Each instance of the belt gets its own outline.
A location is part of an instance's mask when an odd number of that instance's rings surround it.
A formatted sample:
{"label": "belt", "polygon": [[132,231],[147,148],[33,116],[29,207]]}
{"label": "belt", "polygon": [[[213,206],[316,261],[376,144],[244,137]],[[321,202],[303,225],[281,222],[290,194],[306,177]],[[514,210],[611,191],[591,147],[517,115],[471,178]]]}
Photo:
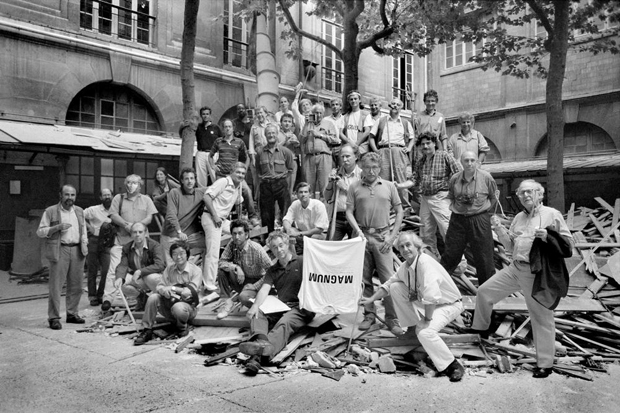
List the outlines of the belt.
{"label": "belt", "polygon": [[489,213],[489,211],[488,209],[477,213],[471,214],[461,214],[465,217],[472,217],[477,216],[483,214]]}
{"label": "belt", "polygon": [[378,145],[378,149],[381,149],[390,147],[395,148],[395,147],[399,148],[403,148],[406,146],[404,145],[397,145],[393,144],[395,145]]}
{"label": "belt", "polygon": [[319,152],[305,154],[308,156],[323,155],[333,155],[329,152],[323,151]]}
{"label": "belt", "polygon": [[342,218],[346,219],[346,212],[344,211],[340,211],[336,213],[337,218]]}
{"label": "belt", "polygon": [[81,244],[77,243],[67,243],[65,244],[61,244],[62,246],[69,247],[75,247]]}
{"label": "belt", "polygon": [[371,235],[377,233],[381,233],[389,229],[389,226],[387,226],[380,228],[375,228],[363,227],[359,226],[362,231]]}
{"label": "belt", "polygon": [[279,182],[287,179],[285,178],[264,178],[260,180],[262,181],[260,182],[270,183],[274,183]]}

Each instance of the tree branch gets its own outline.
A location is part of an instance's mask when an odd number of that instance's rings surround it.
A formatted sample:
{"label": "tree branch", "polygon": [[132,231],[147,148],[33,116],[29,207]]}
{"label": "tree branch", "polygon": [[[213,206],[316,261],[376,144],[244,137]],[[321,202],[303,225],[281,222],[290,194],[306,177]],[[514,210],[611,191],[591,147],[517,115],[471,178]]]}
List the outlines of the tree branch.
{"label": "tree branch", "polygon": [[366,39],[357,43],[360,50],[373,46],[379,40],[388,37],[395,32],[392,26],[386,28]]}
{"label": "tree branch", "polygon": [[389,27],[390,25],[389,20],[388,22],[386,11],[385,12],[386,4],[386,0],[381,0],[379,8],[381,20],[384,25],[384,27]]}
{"label": "tree branch", "polygon": [[320,37],[300,29],[296,24],[289,10],[285,5],[282,0],[278,0],[284,15],[293,32],[316,42],[323,45],[335,53],[339,59],[343,59],[342,51],[335,46],[324,39]]}
{"label": "tree branch", "polygon": [[525,0],[528,5],[529,5],[540,20],[542,24],[548,33],[550,38],[554,36],[554,31],[552,26],[544,11],[536,1],[537,0]]}

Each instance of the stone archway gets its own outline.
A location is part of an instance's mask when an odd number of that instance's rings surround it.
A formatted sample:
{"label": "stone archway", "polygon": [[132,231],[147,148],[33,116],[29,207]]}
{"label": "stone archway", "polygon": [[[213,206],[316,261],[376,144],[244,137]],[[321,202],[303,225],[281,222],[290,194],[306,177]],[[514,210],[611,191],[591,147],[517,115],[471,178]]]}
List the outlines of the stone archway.
{"label": "stone archway", "polygon": [[[586,122],[565,123],[564,132],[564,155],[571,155],[591,153],[609,151],[617,149],[613,140],[609,134],[604,130],[596,125]],[[540,140],[536,146],[535,157],[546,157],[548,149],[548,138],[546,133]]]}

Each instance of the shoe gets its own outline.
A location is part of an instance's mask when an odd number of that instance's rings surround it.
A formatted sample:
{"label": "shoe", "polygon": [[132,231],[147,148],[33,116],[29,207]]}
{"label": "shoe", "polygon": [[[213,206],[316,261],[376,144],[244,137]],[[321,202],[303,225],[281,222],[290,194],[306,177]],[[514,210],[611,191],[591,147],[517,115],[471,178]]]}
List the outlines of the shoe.
{"label": "shoe", "polygon": [[466,334],[479,334],[481,338],[485,339],[489,339],[490,332],[487,328],[487,330],[479,330],[468,327],[469,328],[460,329]]}
{"label": "shoe", "polygon": [[99,306],[101,304],[99,299],[95,298],[90,300],[90,306]]}
{"label": "shoe", "polygon": [[62,325],[60,321],[57,319],[52,319],[54,320],[49,320],[49,327],[53,330],[60,330],[62,329]]}
{"label": "shoe", "polygon": [[78,324],[84,324],[85,322],[85,320],[78,315],[76,314],[67,314],[66,321],[67,323]]}
{"label": "shoe", "polygon": [[370,328],[374,323],[375,325],[375,316],[371,314],[366,314],[363,320],[358,327],[358,330],[364,331],[370,329]]}
{"label": "shoe", "polygon": [[182,338],[188,336],[190,332],[190,330],[189,326],[184,327],[186,328],[181,329],[177,332],[177,336],[178,338]]}
{"label": "shoe", "polygon": [[239,345],[239,351],[244,354],[252,356],[256,355],[261,356],[269,356],[273,354],[274,348],[270,342],[266,340],[258,340],[252,341],[244,342]]}
{"label": "shoe", "polygon": [[152,329],[144,329],[134,340],[134,345],[137,346],[145,344],[147,342],[152,340],[153,336],[153,334]]}
{"label": "shoe", "polygon": [[404,331],[400,325],[398,319],[389,319],[387,320],[386,321],[386,325],[395,336],[402,336],[404,333]]}
{"label": "shoe", "polygon": [[549,376],[552,373],[553,369],[551,368],[544,368],[536,367],[533,372],[533,377],[536,378],[545,378]]}
{"label": "shoe", "polygon": [[449,381],[454,382],[461,381],[463,377],[464,373],[464,367],[455,359],[448,367],[446,370],[446,373],[449,377]]}
{"label": "shoe", "polygon": [[256,376],[261,369],[262,368],[259,362],[257,357],[253,357],[247,361],[245,365],[246,371],[245,373],[249,376]]}
{"label": "shoe", "polygon": [[107,300],[102,302],[101,310],[102,312],[106,312],[110,310],[111,306],[111,302]]}
{"label": "shoe", "polygon": [[226,299],[226,300],[222,310],[217,314],[216,318],[219,319],[223,319],[227,317],[232,311],[234,306],[234,304],[231,298]]}

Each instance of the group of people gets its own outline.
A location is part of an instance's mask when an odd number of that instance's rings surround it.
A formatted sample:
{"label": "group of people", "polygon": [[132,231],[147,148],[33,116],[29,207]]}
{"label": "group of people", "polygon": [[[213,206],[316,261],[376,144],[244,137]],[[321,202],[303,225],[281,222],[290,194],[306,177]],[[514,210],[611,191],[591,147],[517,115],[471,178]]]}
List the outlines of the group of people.
{"label": "group of people", "polygon": [[[532,297],[541,263],[531,258],[531,250],[561,261],[558,249],[546,249],[547,244],[572,245],[572,238],[559,212],[541,204],[544,189],[537,181],[524,180],[516,191],[525,210],[517,215],[508,231],[494,214],[499,200],[497,186],[491,175],[479,168],[489,148],[483,136],[473,128],[473,117],[466,113],[459,118],[461,131],[447,139],[444,117],[436,111],[437,93],[431,90],[424,95],[426,110],[414,119],[413,125],[400,116],[401,100],[390,100],[388,116],[381,116],[378,100],[369,101],[370,112],[360,110],[361,96],[356,91],[348,94],[349,112],[342,116],[340,99],[330,101],[332,113],[325,118],[323,106],[301,98],[303,91],[299,87],[291,108],[284,96],[279,110],[272,119],[264,108],[256,108],[254,123],[248,122],[245,105],[237,105],[237,119],[222,121],[223,133],[212,121],[209,107],[199,110],[203,122],[196,127],[197,149],[195,168],[182,169],[176,185],[163,170],[157,170],[157,189],[151,198],[141,193],[142,179],[133,173],[125,179],[125,193],[115,195],[108,189],[101,189],[101,204],[83,210],[75,205],[76,191],[71,185],[62,186],[59,203],[46,209],[37,234],[46,240],[50,271],[49,325],[53,330],[62,328],[59,313],[60,289],[67,279],[67,323],[84,323],[78,312],[84,258],[88,256],[88,292],[91,305],[100,305],[106,312],[120,299],[144,311],[142,333],[134,340],[137,346],[150,340],[157,311],[174,321],[180,337],[187,334],[201,295],[216,291],[226,300],[216,317],[225,319],[235,307],[246,306],[251,323],[251,338],[239,348],[251,357],[246,366],[257,371],[261,362],[274,356],[286,345],[290,336],[314,318],[314,314],[300,307],[297,295],[301,286],[304,237],[337,240],[359,236],[366,240],[363,275],[364,291],[360,304],[364,309],[364,318],[357,328],[367,331],[377,320],[375,301],[383,299],[386,325],[394,335],[416,334],[438,370],[458,382],[464,372],[439,335],[440,330],[459,316],[463,309],[461,295],[450,275],[462,261],[465,250],[470,245],[479,285],[472,331],[488,334],[493,304],[516,290],[523,289],[531,316],[539,364],[534,377],[547,377],[553,362],[554,329],[552,308]],[[493,231],[513,256],[513,263],[503,271],[495,272]],[[405,208],[410,208],[419,202],[420,235],[401,231]],[[265,315],[259,308],[275,287],[278,298],[290,307],[288,312]],[[256,199],[262,225],[268,227],[267,247],[271,250],[274,261],[260,244],[250,239],[251,228],[257,224]],[[159,244],[148,237],[148,226],[156,213],[164,217]],[[227,220],[235,206],[245,209],[249,219]],[[191,254],[204,250],[202,269],[192,263]],[[394,272],[393,247],[397,247],[404,261]],[[231,240],[220,255],[222,234],[231,234]],[[375,292],[372,279],[376,273],[382,285]],[[437,230],[445,245],[441,253],[437,246]],[[97,269],[101,272],[100,285],[96,285]]]}

